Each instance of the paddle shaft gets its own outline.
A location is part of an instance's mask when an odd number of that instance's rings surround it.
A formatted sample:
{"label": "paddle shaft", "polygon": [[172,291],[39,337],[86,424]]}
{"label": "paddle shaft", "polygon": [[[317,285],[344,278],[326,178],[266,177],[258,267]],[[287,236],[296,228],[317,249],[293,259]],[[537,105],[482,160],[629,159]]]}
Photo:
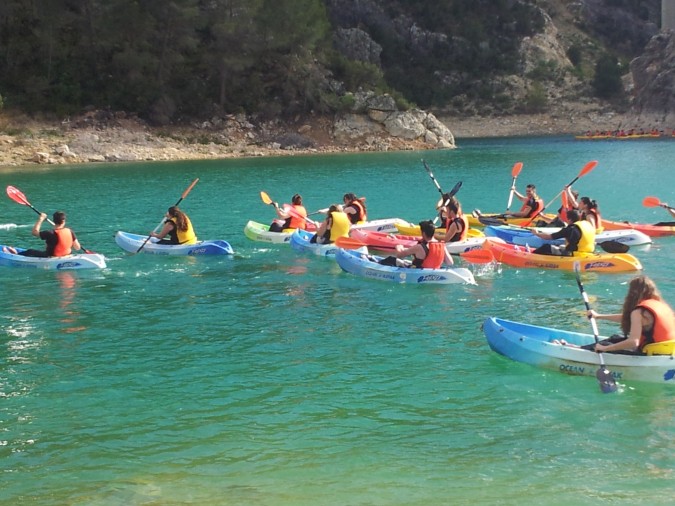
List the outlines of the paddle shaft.
{"label": "paddle shaft", "polygon": [[[599,333],[596,320],[590,313],[591,309],[589,299],[581,279],[578,262],[574,268],[577,284],[586,308],[591,325],[596,345],[599,344]],[[597,353],[599,357],[600,365],[600,369],[596,376],[601,383],[600,387],[603,392],[610,392],[613,384],[614,389],[616,388],[615,383],[604,362],[603,354],[598,351]],[[611,384],[606,386],[611,389],[606,391],[603,387],[602,380],[600,380],[600,374]]]}
{"label": "paddle shaft", "polygon": [[[186,189],[173,207],[177,207],[190,192],[193,188],[198,182],[200,178],[196,178]],[[152,235],[148,235],[148,236],[141,245],[136,251],[135,253],[139,253],[145,246],[150,239],[151,239]],[[153,230],[153,232],[157,230],[166,220],[163,218],[157,226]]]}
{"label": "paddle shaft", "polygon": [[512,203],[515,190],[516,181],[522,167],[522,162],[517,162],[512,169],[512,183],[506,209],[507,213],[509,211]]}

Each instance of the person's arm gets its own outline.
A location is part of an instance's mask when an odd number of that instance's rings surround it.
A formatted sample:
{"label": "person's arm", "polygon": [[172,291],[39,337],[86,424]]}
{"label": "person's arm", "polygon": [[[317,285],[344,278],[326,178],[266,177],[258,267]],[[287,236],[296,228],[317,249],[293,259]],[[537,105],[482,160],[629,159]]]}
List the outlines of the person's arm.
{"label": "person's arm", "polygon": [[40,215],[34,225],[31,232],[33,236],[40,238],[40,231],[42,223],[47,219],[47,217],[46,213],[40,213]]}
{"label": "person's arm", "polygon": [[623,350],[637,350],[642,334],[642,312],[640,308],[636,308],[631,313],[630,317],[631,323],[629,335],[626,339],[617,343],[606,345],[596,344],[595,350],[601,352],[607,352]]}
{"label": "person's arm", "polygon": [[399,245],[396,246],[396,250],[395,255],[398,258],[404,258],[407,256],[413,256],[417,258],[417,253],[423,250],[420,244],[417,244],[405,249],[403,246]]}
{"label": "person's arm", "polygon": [[573,194],[571,186],[566,186],[564,191],[567,193],[568,203],[570,207],[568,208],[573,209],[577,209],[578,207],[578,202],[575,198]]}
{"label": "person's arm", "polygon": [[71,231],[73,239],[72,248],[73,249],[77,250],[81,250],[82,248],[74,232]]}
{"label": "person's arm", "polygon": [[454,261],[452,257],[445,247],[444,248],[445,256],[444,260],[444,264],[449,265],[454,265]]}
{"label": "person's arm", "polygon": [[553,240],[561,238],[567,238],[568,231],[566,226],[560,230],[556,232],[552,233],[548,233],[540,232],[536,229],[532,229],[533,235],[545,240]]}
{"label": "person's arm", "polygon": [[170,221],[165,221],[163,228],[161,229],[159,233],[155,233],[154,231],[150,233],[150,236],[161,240],[162,239],[173,230],[174,226],[173,222],[169,220]]}

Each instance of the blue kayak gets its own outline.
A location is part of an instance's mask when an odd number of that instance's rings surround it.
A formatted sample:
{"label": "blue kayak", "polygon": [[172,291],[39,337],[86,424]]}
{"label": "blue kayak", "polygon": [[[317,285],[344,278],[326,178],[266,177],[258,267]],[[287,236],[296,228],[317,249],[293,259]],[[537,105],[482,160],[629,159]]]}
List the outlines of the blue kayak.
{"label": "blue kayak", "polygon": [[[227,241],[221,240],[209,240],[201,241],[191,244],[158,244],[156,238],[153,238],[148,241],[140,252],[148,254],[163,255],[193,256],[210,255],[232,255],[234,252],[231,246]],[[146,241],[148,235],[140,235],[119,231],[115,234],[115,240],[118,246],[127,252],[136,253],[141,245]]]}

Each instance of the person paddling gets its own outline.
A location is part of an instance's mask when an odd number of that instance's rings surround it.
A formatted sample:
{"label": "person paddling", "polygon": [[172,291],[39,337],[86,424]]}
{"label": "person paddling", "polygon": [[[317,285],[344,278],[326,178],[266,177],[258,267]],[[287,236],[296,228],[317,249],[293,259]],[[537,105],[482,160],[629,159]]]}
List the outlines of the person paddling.
{"label": "person paddling", "polygon": [[467,217],[462,212],[461,206],[458,200],[453,197],[445,207],[447,217],[446,221],[444,242],[456,242],[466,240],[468,236],[469,224]]}
{"label": "person paddling", "polygon": [[[435,227],[432,221],[427,220],[419,223],[420,228],[422,235],[422,239],[416,244],[406,249],[401,245],[397,245],[395,256],[390,256],[383,259],[378,263],[392,266],[418,268],[425,268],[438,269],[444,264],[453,265],[454,263],[452,258],[445,248],[445,243],[437,241],[434,237],[435,231]],[[412,262],[403,259],[408,256],[413,256]]]}
{"label": "person paddling", "polygon": [[47,213],[41,213],[32,229],[32,235],[46,241],[46,250],[41,250],[29,249],[19,252],[13,247],[8,246],[3,248],[3,252],[29,257],[58,257],[70,255],[73,249],[78,250],[82,249],[80,244],[74,232],[70,229],[66,227],[66,213],[62,211],[56,211],[53,215],[54,228],[51,230],[40,231],[42,224],[47,218]]}
{"label": "person paddling", "polygon": [[[168,209],[163,227],[158,233],[152,232],[148,235],[159,239],[158,244],[193,244],[197,242],[197,237],[189,217],[176,206],[173,206]],[[163,239],[168,235],[170,239]]]}
{"label": "person paddling", "polygon": [[303,204],[301,195],[296,193],[291,200],[291,207],[294,209],[295,213],[291,214],[286,209],[282,208],[275,202],[273,203],[278,217],[279,219],[273,221],[269,228],[269,232],[283,232],[284,229],[306,229],[306,222],[307,212]]}
{"label": "person paddling", "polygon": [[520,210],[516,212],[510,212],[504,213],[504,217],[510,217],[531,218],[536,216],[544,207],[544,201],[536,194],[536,187],[533,183],[526,186],[526,195],[523,195],[516,190],[515,185],[511,188],[514,192],[514,195],[523,203]]}
{"label": "person paddling", "polygon": [[344,207],[343,205],[343,210],[349,218],[351,224],[357,224],[367,221],[367,214],[365,202],[367,198],[363,197],[358,197],[353,193],[346,193],[343,197]]}
{"label": "person paddling", "polygon": [[347,214],[343,212],[342,206],[333,204],[329,207],[326,219],[321,223],[316,232],[310,240],[310,243],[326,244],[335,242],[340,237],[349,237],[350,223]]}
{"label": "person paddling", "polygon": [[589,222],[585,220],[581,220],[578,212],[574,210],[567,210],[567,221],[569,225],[551,234],[543,233],[533,229],[533,234],[540,238],[547,240],[551,240],[563,238],[566,243],[563,247],[547,243],[534,250],[534,253],[538,254],[564,256],[571,256],[576,252],[592,253],[595,248],[595,227]]}

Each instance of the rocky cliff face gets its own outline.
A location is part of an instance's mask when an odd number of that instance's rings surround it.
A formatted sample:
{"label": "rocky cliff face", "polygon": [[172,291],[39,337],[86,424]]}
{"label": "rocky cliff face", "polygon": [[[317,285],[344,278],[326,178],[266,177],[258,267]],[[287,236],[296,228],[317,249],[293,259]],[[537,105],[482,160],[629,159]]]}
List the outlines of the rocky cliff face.
{"label": "rocky cliff face", "polygon": [[632,110],[636,123],[643,124],[654,124],[661,128],[670,129],[675,128],[675,31],[670,30],[659,34],[651,39],[642,55],[636,58],[631,62],[630,67],[634,85],[634,94]]}

